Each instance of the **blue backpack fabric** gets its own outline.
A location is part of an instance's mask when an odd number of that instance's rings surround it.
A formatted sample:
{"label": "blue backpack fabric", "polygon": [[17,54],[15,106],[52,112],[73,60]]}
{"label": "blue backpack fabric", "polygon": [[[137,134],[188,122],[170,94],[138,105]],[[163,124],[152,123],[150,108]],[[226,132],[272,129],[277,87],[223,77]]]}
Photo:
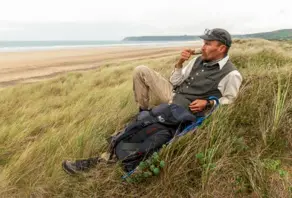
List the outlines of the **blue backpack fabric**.
{"label": "blue backpack fabric", "polygon": [[120,162],[121,160],[124,170],[127,172],[134,170],[139,163],[149,156],[154,152],[159,150],[163,145],[169,142],[180,129],[189,124],[196,122],[196,116],[187,110],[183,107],[176,104],[162,104],[155,107],[149,111],[143,111],[139,113],[134,121],[128,124],[126,128],[115,136],[111,137],[109,150],[111,154],[111,158],[114,154]]}

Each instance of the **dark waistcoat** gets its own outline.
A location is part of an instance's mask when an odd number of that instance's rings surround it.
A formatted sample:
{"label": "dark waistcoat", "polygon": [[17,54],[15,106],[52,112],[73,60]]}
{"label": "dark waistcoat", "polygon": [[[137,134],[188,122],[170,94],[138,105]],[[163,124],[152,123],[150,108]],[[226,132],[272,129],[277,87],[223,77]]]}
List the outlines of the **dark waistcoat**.
{"label": "dark waistcoat", "polygon": [[219,98],[223,97],[219,89],[218,90],[218,85],[225,76],[232,71],[237,70],[230,60],[228,60],[221,70],[218,63],[213,64],[209,65],[205,65],[200,56],[198,57],[195,62],[188,78],[178,86],[174,87],[175,94],[173,98],[173,104],[179,104],[183,106],[188,109],[190,103],[197,99],[206,99],[211,96]]}

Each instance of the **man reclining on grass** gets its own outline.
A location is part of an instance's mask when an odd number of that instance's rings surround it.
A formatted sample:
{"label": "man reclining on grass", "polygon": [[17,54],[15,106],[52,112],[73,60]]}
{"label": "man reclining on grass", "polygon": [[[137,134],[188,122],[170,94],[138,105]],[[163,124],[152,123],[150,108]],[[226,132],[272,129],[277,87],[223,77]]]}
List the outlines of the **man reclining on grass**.
{"label": "man reclining on grass", "polygon": [[[208,98],[212,96],[218,97],[221,104],[231,104],[237,97],[242,80],[242,76],[229,59],[228,52],[232,42],[230,34],[226,30],[217,28],[210,30],[206,29],[204,35],[200,36],[205,42],[201,49],[202,55],[193,59],[183,68],[183,63],[189,59],[192,54],[201,53],[190,50],[184,50],[181,54],[181,56],[174,69],[169,82],[158,73],[151,69],[145,66],[139,66],[134,69],[133,86],[135,99],[139,106],[139,111],[147,111],[149,107],[149,95],[153,94],[158,98],[160,103],[171,103],[179,105],[197,115],[212,107],[216,101],[209,101]],[[103,159],[100,158],[91,158],[84,160],[79,160],[72,162],[67,160],[63,162],[63,167],[66,172],[72,174],[85,169]]]}
{"label": "man reclining on grass", "polygon": [[229,59],[228,52],[232,42],[230,34],[226,30],[217,28],[212,30],[205,30],[205,34],[199,37],[204,40],[204,44],[201,49],[202,55],[193,59],[183,68],[183,63],[189,59],[191,55],[199,52],[188,50],[183,51],[179,60],[175,66],[174,70],[170,78],[170,82],[164,78],[158,73],[151,69],[145,66],[139,66],[135,68],[133,80],[134,84],[134,93],[136,102],[140,105],[140,110],[147,110],[149,106],[149,92],[153,94],[159,99],[161,103],[172,103],[181,105],[195,113],[203,111],[205,108],[210,106],[213,102],[207,101],[208,97],[213,96],[219,98],[220,104],[229,104],[233,102],[237,96],[242,80],[242,76]]}

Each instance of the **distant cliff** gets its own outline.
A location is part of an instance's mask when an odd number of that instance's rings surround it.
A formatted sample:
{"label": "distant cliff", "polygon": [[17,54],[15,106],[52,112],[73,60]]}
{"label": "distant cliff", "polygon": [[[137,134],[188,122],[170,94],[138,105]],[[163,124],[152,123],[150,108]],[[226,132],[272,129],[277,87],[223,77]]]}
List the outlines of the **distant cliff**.
{"label": "distant cliff", "polygon": [[[232,35],[233,38],[261,38],[271,40],[292,40],[292,29],[280,29],[282,30],[277,30],[275,31],[258,33],[252,34]],[[127,37],[122,40],[124,41],[187,41],[200,40],[199,36],[191,35],[179,35],[177,36],[147,36]]]}
{"label": "distant cliff", "polygon": [[252,34],[241,35],[239,36],[250,38],[261,38],[269,40],[291,40],[292,38],[292,29],[280,29],[282,30],[278,30],[269,32],[265,32]]}

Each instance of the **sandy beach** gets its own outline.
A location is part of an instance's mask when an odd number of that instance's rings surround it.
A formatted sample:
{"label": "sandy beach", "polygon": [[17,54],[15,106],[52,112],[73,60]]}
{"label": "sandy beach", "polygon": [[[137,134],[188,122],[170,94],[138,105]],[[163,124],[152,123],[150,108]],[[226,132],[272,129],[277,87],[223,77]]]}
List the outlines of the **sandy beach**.
{"label": "sandy beach", "polygon": [[193,44],[187,43],[185,45],[168,47],[164,46],[155,47],[151,46],[143,46],[107,47],[62,49],[35,51],[11,52],[0,52],[0,87],[11,86],[20,83],[29,83],[50,78],[58,74],[65,73],[69,71],[74,71],[94,69],[105,63],[118,63],[119,61],[123,61],[161,57],[169,55],[174,55],[179,54],[182,49],[187,48],[196,48],[200,47],[198,43]]}

